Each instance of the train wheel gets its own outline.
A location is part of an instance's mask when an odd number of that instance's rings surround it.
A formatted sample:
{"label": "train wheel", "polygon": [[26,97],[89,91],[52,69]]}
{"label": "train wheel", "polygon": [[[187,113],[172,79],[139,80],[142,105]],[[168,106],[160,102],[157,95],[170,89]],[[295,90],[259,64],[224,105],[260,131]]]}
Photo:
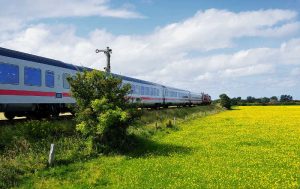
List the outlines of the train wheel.
{"label": "train wheel", "polygon": [[15,114],[11,112],[5,112],[4,115],[8,120],[13,120],[15,116]]}

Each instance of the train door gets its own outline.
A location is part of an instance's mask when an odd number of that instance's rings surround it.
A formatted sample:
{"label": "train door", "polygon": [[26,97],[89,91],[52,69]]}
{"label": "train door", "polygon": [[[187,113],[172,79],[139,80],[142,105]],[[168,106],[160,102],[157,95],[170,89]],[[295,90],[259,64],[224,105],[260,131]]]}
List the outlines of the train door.
{"label": "train door", "polygon": [[166,93],[167,91],[165,86],[164,85],[162,90],[163,98],[163,105],[167,104],[166,103],[166,100],[165,102],[166,98]]}

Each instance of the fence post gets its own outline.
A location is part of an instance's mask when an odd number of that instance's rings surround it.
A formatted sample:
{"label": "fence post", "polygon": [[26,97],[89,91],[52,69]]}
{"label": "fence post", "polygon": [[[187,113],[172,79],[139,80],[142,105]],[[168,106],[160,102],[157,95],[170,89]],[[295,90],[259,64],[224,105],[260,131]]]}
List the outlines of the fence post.
{"label": "fence post", "polygon": [[48,162],[50,166],[52,166],[54,162],[55,149],[55,145],[53,144],[51,144],[50,149],[49,158]]}
{"label": "fence post", "polygon": [[176,125],[176,117],[174,117],[173,124]]}

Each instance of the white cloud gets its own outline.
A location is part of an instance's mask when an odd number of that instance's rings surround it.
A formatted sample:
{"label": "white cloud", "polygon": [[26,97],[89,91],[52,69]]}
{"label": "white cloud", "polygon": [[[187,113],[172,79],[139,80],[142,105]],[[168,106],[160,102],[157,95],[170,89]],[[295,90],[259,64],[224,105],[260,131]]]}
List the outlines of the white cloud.
{"label": "white cloud", "polygon": [[[262,37],[266,36],[273,37],[277,37],[288,35],[300,29],[300,23],[292,20],[296,18],[296,12],[287,10],[272,10],[258,11],[235,13],[224,10],[209,9],[205,11],[200,11],[192,17],[182,22],[174,23],[158,29],[151,37],[159,42],[158,44],[161,48],[172,49],[179,51],[195,49],[207,51],[208,50],[230,47],[232,44],[232,39],[243,37],[249,37],[253,36]],[[284,24],[278,25],[281,21]],[[289,20],[291,22],[284,23]]]}
{"label": "white cloud", "polygon": [[287,64],[300,64],[300,38],[296,38],[298,39],[293,39],[287,42],[282,44],[280,50],[281,55],[282,53],[281,60]]}
{"label": "white cloud", "polygon": [[290,73],[292,77],[293,76],[298,76],[299,78],[300,74],[300,67],[296,68],[293,68]]}
{"label": "white cloud", "polygon": [[99,16],[104,17],[109,17],[129,19],[134,18],[144,18],[144,16],[132,10],[133,6],[125,6],[118,8],[111,8],[109,5],[109,0],[47,0],[2,0],[0,3],[0,24],[1,26],[0,31],[10,31],[18,29],[25,25],[30,21],[41,20],[39,19],[50,18],[75,17]]}
{"label": "white cloud", "polygon": [[19,30],[24,25],[20,19],[6,17],[2,17],[1,15],[0,20],[0,32],[2,32],[12,30]]}
{"label": "white cloud", "polygon": [[78,0],[26,0],[22,1],[14,0],[2,0],[1,3],[2,7],[0,15],[5,16],[16,17],[24,19],[32,19],[49,18],[66,17],[89,16],[100,16],[122,18],[139,18],[144,17],[136,12],[132,11],[127,8],[130,6],[124,6],[120,8],[113,8],[109,7],[109,0],[84,0],[86,1]]}
{"label": "white cloud", "polygon": [[[113,50],[112,59],[112,68],[113,72],[187,89],[200,92],[205,90],[218,94],[232,88],[260,87],[253,83],[257,77],[275,77],[278,70],[278,65],[282,66],[286,65],[299,64],[300,38],[285,41],[281,46],[271,48],[267,47],[251,48],[229,53],[206,55],[207,51],[216,49],[231,48],[236,43],[235,39],[246,37],[274,37],[286,37],[300,31],[300,26],[296,19],[296,13],[288,10],[265,10],[236,13],[224,10],[211,9],[204,11],[200,11],[192,17],[180,22],[174,23],[157,29],[148,35],[114,35],[104,30],[98,29],[93,31],[86,37],[80,37],[75,34],[76,28],[69,26],[49,26],[41,24],[28,27],[26,29],[9,36],[0,35],[3,39],[0,46],[27,52],[89,67],[101,69],[105,66],[105,56],[94,52],[96,48],[104,48],[109,45]],[[292,82],[295,77],[287,79],[290,87],[298,82]],[[250,80],[242,79],[252,77]]]}

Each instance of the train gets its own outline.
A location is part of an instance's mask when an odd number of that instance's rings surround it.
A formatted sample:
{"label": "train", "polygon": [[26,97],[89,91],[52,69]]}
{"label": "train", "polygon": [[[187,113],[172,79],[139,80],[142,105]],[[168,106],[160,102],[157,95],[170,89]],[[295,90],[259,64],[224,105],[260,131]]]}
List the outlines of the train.
{"label": "train", "polygon": [[[4,112],[4,116],[10,120],[17,116],[25,116],[31,118],[39,118],[52,116],[55,117],[62,113],[70,111],[70,107],[76,105],[76,100],[71,96],[69,84],[67,78],[85,70],[93,70],[86,67],[78,66],[60,61],[35,55],[4,48],[0,47],[0,112]],[[123,83],[127,83],[131,85],[131,90],[127,96],[131,103],[135,103],[142,107],[157,107],[180,106],[205,105],[211,103],[211,98],[208,94],[202,93],[198,94],[187,90],[179,89],[152,82],[115,74],[112,76],[120,77]]]}

